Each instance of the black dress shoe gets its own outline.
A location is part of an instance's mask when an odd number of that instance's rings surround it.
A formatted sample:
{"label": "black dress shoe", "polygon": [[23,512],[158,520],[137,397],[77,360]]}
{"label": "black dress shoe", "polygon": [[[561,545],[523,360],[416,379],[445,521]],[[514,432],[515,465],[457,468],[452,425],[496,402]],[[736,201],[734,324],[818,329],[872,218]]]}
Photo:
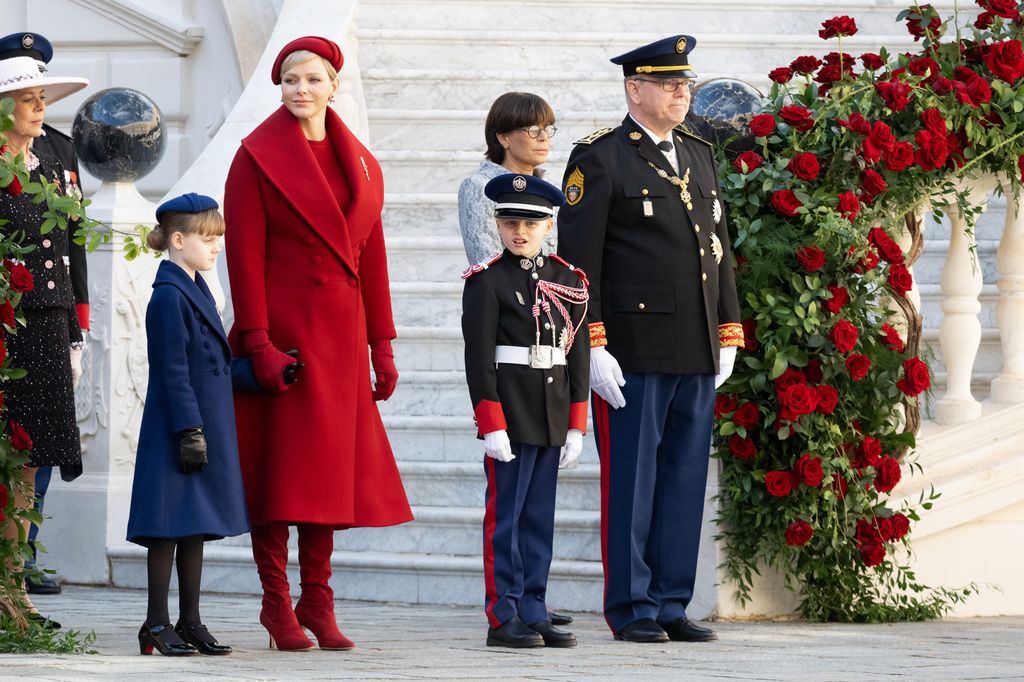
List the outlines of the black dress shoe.
{"label": "black dress shoe", "polygon": [[47,629],[56,631],[61,629],[61,624],[37,612],[31,612],[25,615],[30,622],[36,623]]}
{"label": "black dress shoe", "polygon": [[697,625],[686,618],[679,618],[663,625],[662,626],[672,641],[700,642],[716,640],[718,636],[713,630]]}
{"label": "black dress shoe", "polygon": [[175,631],[185,643],[192,645],[202,655],[226,655],[232,653],[232,647],[225,645],[220,645],[203,623],[197,623],[186,626],[179,622],[175,627]]}
{"label": "black dress shoe", "polygon": [[554,611],[549,611],[549,621],[554,625],[570,625],[573,621],[573,617]]}
{"label": "black dress shoe", "polygon": [[669,637],[665,630],[652,619],[644,618],[633,622],[623,628],[620,632],[615,635],[615,639],[623,641],[639,643],[664,643],[669,641]]}
{"label": "black dress shoe", "polygon": [[34,595],[51,595],[60,594],[62,590],[60,583],[51,576],[47,575],[42,575],[37,577],[29,577],[25,579],[27,593]]}
{"label": "black dress shoe", "polygon": [[155,650],[165,656],[189,656],[198,653],[195,647],[183,641],[169,623],[155,626],[149,626],[144,623],[141,627],[138,635],[140,655],[151,655]]}
{"label": "black dress shoe", "polygon": [[487,646],[495,646],[513,648],[528,648],[543,647],[545,643],[542,635],[528,627],[516,616],[514,616],[497,628],[489,628],[486,642]]}
{"label": "black dress shoe", "polygon": [[545,646],[556,648],[568,648],[577,646],[577,641],[573,633],[557,628],[549,621],[540,621],[532,624],[527,624],[527,627],[541,635],[543,639]]}

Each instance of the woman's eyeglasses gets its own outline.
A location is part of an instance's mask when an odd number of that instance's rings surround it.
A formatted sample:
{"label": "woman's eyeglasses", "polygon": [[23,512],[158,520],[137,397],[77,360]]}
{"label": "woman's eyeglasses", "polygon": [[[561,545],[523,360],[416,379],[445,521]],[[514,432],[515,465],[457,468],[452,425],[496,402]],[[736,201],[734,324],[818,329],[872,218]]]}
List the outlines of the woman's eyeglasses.
{"label": "woman's eyeglasses", "polygon": [[536,125],[528,127],[515,128],[518,130],[525,131],[531,138],[538,139],[543,131],[546,137],[551,138],[556,134],[557,128],[553,125],[548,125],[543,127]]}

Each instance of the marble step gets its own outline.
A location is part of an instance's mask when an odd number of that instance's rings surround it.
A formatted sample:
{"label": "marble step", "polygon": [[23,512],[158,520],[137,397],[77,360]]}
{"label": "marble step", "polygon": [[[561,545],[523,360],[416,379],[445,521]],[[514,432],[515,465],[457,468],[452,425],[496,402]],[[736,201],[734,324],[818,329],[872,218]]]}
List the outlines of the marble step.
{"label": "marble step", "polygon": [[[453,191],[431,193],[395,192],[387,191],[384,198],[383,221],[385,236],[388,241],[395,237],[424,236],[460,236],[457,202],[457,185]],[[482,153],[477,161],[483,158]]]}
{"label": "marble step", "polygon": [[467,268],[467,260],[461,236],[417,236],[415,237],[392,237],[387,239],[388,270],[390,278],[397,282],[441,282],[462,284],[461,274]]}
{"label": "marble step", "polygon": [[[390,192],[441,193],[457,193],[462,180],[477,170],[482,157],[479,151],[435,151],[392,151],[374,153],[382,167],[385,181]],[[554,182],[560,183],[573,141],[566,141],[564,147],[555,147],[550,154],[547,166]]]}
{"label": "marble step", "polygon": [[[440,281],[425,280],[421,281],[392,281],[391,286],[392,307],[395,323],[400,326],[417,326],[432,327],[445,326],[458,327],[461,323],[461,306],[463,282],[460,276],[454,279],[449,277]],[[453,258],[449,258],[446,268],[452,268]],[[466,267],[464,254],[462,262],[457,264]]]}
{"label": "marble step", "polygon": [[389,400],[378,404],[382,415],[422,416],[443,415],[472,415],[472,406],[463,371],[449,370],[406,370],[400,372],[399,385]]}

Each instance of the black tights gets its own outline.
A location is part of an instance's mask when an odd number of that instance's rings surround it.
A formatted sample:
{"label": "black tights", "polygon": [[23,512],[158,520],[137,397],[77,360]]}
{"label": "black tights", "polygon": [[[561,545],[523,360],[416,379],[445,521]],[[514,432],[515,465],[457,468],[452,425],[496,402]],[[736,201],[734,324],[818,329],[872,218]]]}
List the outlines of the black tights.
{"label": "black tights", "polygon": [[170,623],[168,608],[168,596],[171,573],[177,547],[177,568],[179,591],[179,617],[178,622],[184,625],[193,625],[200,622],[199,605],[204,544],[202,535],[176,539],[150,539],[148,547],[147,567],[148,579],[148,605],[146,622],[150,627]]}

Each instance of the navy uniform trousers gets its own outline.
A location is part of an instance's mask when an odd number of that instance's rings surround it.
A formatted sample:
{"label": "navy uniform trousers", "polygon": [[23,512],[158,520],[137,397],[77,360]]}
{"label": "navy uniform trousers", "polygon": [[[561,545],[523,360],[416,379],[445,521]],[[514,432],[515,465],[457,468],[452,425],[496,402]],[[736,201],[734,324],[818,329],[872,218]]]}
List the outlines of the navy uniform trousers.
{"label": "navy uniform trousers", "polygon": [[693,595],[709,458],[715,391],[713,374],[648,374],[624,373],[625,385],[622,390],[627,405],[615,410],[597,395],[592,395],[594,423],[601,467],[601,534],[605,581],[604,610],[607,623],[615,634],[631,623],[646,617],[664,624],[686,615],[686,608]]}
{"label": "navy uniform trousers", "polygon": [[545,602],[547,582],[552,556],[556,486],[561,446],[541,447],[513,442],[511,446],[516,458],[508,462],[500,462],[487,456],[484,463],[487,479],[485,516],[483,526],[485,587],[486,591],[485,610],[490,625],[496,628],[517,614],[524,623],[531,624],[549,619]]}

